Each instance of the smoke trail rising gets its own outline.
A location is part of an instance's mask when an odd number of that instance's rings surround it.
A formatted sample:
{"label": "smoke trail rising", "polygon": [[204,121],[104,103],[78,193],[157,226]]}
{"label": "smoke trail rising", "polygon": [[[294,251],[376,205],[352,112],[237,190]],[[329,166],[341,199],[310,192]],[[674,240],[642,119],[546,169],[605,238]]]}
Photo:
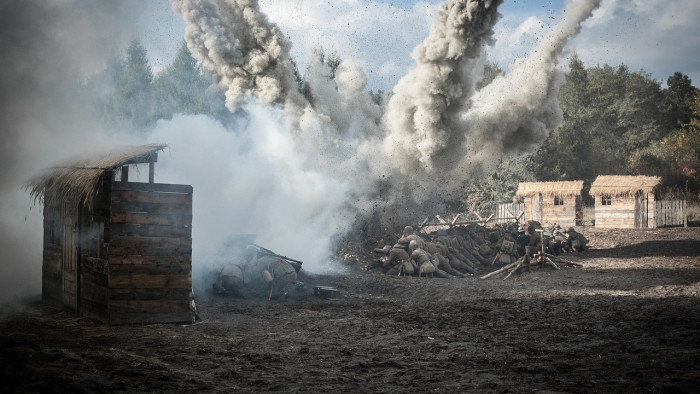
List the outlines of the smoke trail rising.
{"label": "smoke trail rising", "polygon": [[471,95],[476,82],[473,71],[484,46],[492,43],[493,27],[501,15],[496,10],[503,1],[477,1],[451,0],[442,4],[438,11],[438,18],[431,28],[430,34],[411,54],[417,64],[398,83],[394,89],[394,94],[389,103],[384,119],[388,134],[384,141],[384,149],[403,173],[412,173],[421,168],[432,169],[435,163],[433,157],[447,147],[456,128],[453,117],[460,111],[464,99]]}
{"label": "smoke trail rising", "polygon": [[289,57],[290,44],[276,25],[269,23],[265,15],[261,13],[256,0],[171,0],[173,10],[182,15],[186,23],[185,39],[190,51],[202,61],[204,67],[216,77],[218,84],[225,92],[227,108],[233,112],[251,95],[266,103],[284,103],[288,96],[295,92],[295,81]]}
{"label": "smoke trail rising", "polygon": [[[600,0],[570,2],[565,11],[565,17],[555,25],[526,58],[516,60],[506,75],[500,76],[472,97],[472,106],[461,115],[468,132],[461,150],[467,153],[471,160],[488,164],[494,162],[493,158],[505,153],[531,150],[546,139],[550,131],[557,127],[563,120],[563,114],[559,106],[557,94],[565,79],[564,72],[556,67],[558,60],[568,40],[579,33],[582,22],[591,16],[593,11],[600,6]],[[462,159],[458,167],[461,171],[471,165],[466,159]]]}

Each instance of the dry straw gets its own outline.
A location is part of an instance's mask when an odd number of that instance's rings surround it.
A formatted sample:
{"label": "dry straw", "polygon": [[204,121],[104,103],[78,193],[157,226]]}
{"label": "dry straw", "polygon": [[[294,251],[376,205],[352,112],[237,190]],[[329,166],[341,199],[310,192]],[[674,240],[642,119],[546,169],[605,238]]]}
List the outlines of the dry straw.
{"label": "dry straw", "polygon": [[609,175],[599,175],[591,186],[590,195],[613,195],[617,196],[628,195],[632,195],[640,190],[646,193],[651,193],[655,187],[660,184],[660,177],[648,176],[631,176]]}
{"label": "dry straw", "polygon": [[46,205],[55,205],[63,201],[81,202],[88,207],[91,203],[92,199],[99,189],[98,187],[103,180],[106,171],[110,171],[131,163],[143,163],[155,158],[156,154],[167,146],[166,144],[150,144],[146,145],[125,147],[102,154],[88,157],[75,157],[55,166],[48,168],[43,172],[31,178],[25,186],[35,202],[42,202]]}
{"label": "dry straw", "polygon": [[558,182],[521,182],[515,195],[522,196],[527,196],[535,194],[541,194],[546,197],[555,196],[559,196],[563,197],[580,195],[583,187],[583,181],[562,181]]}

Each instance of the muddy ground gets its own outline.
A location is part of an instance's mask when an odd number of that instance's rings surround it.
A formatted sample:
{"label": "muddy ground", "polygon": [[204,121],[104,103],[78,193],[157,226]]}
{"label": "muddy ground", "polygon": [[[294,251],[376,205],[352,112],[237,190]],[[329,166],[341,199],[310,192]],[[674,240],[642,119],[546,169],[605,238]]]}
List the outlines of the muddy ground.
{"label": "muddy ground", "polygon": [[[108,391],[113,392],[185,391],[384,392],[700,392],[700,227],[645,230],[604,230],[588,228],[582,230],[591,241],[592,250],[566,257],[583,264],[583,268],[539,269],[509,278],[425,279],[387,276],[353,266],[345,276],[305,276],[306,288],[282,303],[199,294],[197,300],[204,322],[194,325],[100,326],[63,309],[34,302],[21,311],[5,315],[0,323],[0,385],[4,392]],[[313,285],[337,286],[342,294],[339,300],[326,300],[313,296]]]}

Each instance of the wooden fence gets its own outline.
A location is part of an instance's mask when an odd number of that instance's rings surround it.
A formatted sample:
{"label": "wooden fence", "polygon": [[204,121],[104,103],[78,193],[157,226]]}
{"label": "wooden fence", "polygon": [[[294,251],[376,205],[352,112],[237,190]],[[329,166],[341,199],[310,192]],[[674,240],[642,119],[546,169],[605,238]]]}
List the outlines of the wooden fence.
{"label": "wooden fence", "polygon": [[655,202],[655,212],[654,210],[656,225],[657,227],[672,226],[682,226],[687,227],[687,205],[685,200],[661,200]]}
{"label": "wooden fence", "polygon": [[496,223],[511,223],[517,220],[518,223],[521,224],[525,222],[524,213],[525,208],[525,204],[521,203],[501,203],[503,204],[498,204],[498,208],[495,220]]}

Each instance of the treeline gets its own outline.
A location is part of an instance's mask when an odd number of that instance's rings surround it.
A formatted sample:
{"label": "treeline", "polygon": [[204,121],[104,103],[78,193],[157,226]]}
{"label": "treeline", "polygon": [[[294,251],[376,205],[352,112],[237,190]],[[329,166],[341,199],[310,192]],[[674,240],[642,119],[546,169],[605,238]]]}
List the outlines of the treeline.
{"label": "treeline", "polygon": [[155,76],[150,66],[146,50],[138,40],[133,40],[123,56],[116,56],[108,60],[104,69],[89,79],[86,86],[98,116],[106,127],[136,131],[149,129],[158,119],[169,119],[176,114],[206,114],[213,115],[217,114],[215,102],[223,100],[223,94],[215,89],[210,92],[208,88],[212,85],[212,77],[202,70],[183,42],[173,61]]}
{"label": "treeline", "polygon": [[[564,114],[564,122],[553,131],[536,152],[504,157],[494,172],[482,180],[468,185],[467,205],[509,201],[522,181],[551,181],[584,180],[588,186],[598,175],[651,175],[662,176],[666,191],[687,199],[697,199],[700,188],[700,94],[687,76],[677,72],[668,78],[665,87],[644,71],[632,72],[625,64],[615,67],[607,65],[587,67],[574,55],[569,62],[569,72],[558,97]],[[123,55],[110,59],[103,71],[93,76],[86,84],[95,108],[105,126],[129,130],[148,130],[158,119],[168,119],[177,114],[208,114],[227,124],[238,114],[231,114],[224,106],[225,99],[221,91],[213,87],[212,77],[202,70],[183,42],[174,60],[155,75],[151,69],[145,48],[135,39]],[[337,54],[324,55],[321,50],[314,55],[331,70],[330,79],[340,62]],[[295,67],[299,91],[313,103],[313,96],[308,83]],[[481,88],[502,72],[494,63],[487,63]],[[381,91],[372,94],[379,104],[383,95]]]}
{"label": "treeline", "polygon": [[[560,105],[564,113],[564,122],[553,131],[536,152],[505,157],[494,173],[470,188],[470,204],[488,201],[510,201],[520,181],[553,181],[584,180],[587,187],[599,175],[649,175],[662,177],[663,191],[678,197],[696,200],[700,189],[700,92],[686,75],[677,72],[668,78],[664,87],[644,71],[632,72],[625,64],[615,67],[607,65],[587,67],[574,55],[569,62],[570,71],[559,94]],[[487,75],[496,75],[500,72],[494,64],[487,64]]]}

